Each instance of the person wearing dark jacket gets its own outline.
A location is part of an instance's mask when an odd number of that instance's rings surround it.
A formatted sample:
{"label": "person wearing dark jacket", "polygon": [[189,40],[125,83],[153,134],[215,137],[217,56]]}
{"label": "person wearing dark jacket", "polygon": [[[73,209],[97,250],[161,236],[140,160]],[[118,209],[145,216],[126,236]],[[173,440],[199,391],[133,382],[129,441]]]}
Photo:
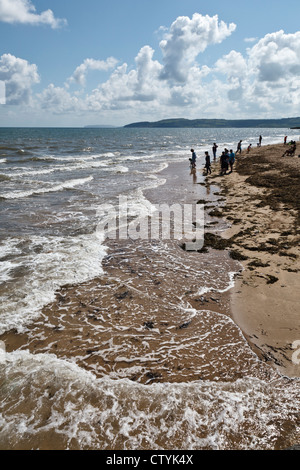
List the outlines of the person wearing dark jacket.
{"label": "person wearing dark jacket", "polygon": [[209,153],[206,150],[205,155],[205,164],[206,174],[207,176],[209,172],[211,175],[211,161]]}

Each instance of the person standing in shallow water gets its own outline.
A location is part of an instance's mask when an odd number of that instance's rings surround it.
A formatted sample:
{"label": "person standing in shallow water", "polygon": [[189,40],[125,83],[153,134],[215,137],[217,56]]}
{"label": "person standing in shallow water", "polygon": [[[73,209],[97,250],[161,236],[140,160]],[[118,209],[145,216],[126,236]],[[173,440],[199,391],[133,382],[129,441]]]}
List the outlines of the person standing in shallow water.
{"label": "person standing in shallow water", "polygon": [[218,146],[216,143],[214,143],[212,149],[213,153],[213,157],[215,161],[216,159],[216,154]]}
{"label": "person standing in shallow water", "polygon": [[190,160],[191,161],[191,165],[192,169],[196,168],[196,159],[197,157],[195,152],[194,149],[191,149],[192,157]]}
{"label": "person standing in shallow water", "polygon": [[236,152],[239,153],[237,152],[241,153],[242,149],[241,144],[242,144],[242,140],[241,139],[238,143]]}
{"label": "person standing in shallow water", "polygon": [[206,174],[207,176],[209,172],[211,175],[211,161],[209,153],[206,150],[205,155],[205,164]]}

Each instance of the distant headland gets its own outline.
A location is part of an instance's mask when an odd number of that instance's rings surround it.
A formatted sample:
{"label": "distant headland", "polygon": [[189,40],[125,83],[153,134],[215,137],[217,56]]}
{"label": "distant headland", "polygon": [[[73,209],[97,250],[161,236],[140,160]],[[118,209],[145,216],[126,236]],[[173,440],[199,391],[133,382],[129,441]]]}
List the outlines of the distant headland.
{"label": "distant headland", "polygon": [[300,117],[295,117],[293,118],[269,119],[227,120],[223,119],[198,119],[192,120],[180,118],[178,119],[166,119],[154,122],[150,122],[148,121],[132,123],[124,126],[126,128],[285,128],[300,129]]}

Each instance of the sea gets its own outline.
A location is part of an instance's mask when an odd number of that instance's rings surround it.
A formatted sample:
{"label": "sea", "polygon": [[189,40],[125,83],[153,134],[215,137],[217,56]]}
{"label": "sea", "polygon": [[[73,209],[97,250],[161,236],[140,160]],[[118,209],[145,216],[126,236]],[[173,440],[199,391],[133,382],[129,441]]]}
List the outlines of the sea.
{"label": "sea", "polygon": [[[263,145],[282,142],[286,134],[289,140],[299,140],[299,130],[283,129],[162,129],[123,128],[0,128],[0,449],[139,450],[166,449],[218,450],[225,449],[284,449],[299,441],[299,380],[281,374],[257,356],[229,314],[229,292],[241,270],[240,263],[229,258],[227,251],[191,252],[183,250],[179,239],[140,237],[137,228],[120,238],[114,230],[115,217],[121,207],[126,209],[127,223],[152,217],[158,204],[193,204],[201,200],[223,205],[217,184],[206,185],[202,170],[205,150],[211,152],[214,141],[218,144],[218,158],[224,148],[235,150],[239,139],[245,149],[250,143],[256,148],[260,133]],[[204,227],[220,232],[228,227],[227,222],[204,213]],[[191,174],[189,160],[193,147],[197,155],[197,174]]]}

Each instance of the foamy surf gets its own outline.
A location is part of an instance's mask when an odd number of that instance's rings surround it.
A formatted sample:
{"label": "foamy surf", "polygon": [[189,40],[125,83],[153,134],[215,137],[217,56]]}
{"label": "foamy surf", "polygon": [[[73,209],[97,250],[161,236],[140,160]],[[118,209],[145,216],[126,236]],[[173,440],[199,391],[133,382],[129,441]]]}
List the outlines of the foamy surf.
{"label": "foamy surf", "polygon": [[6,254],[14,255],[13,260],[2,262],[1,282],[10,280],[15,287],[13,295],[9,293],[9,286],[2,285],[2,299],[0,309],[1,334],[13,328],[23,332],[24,326],[39,316],[43,307],[54,301],[56,290],[63,285],[69,283],[79,283],[94,278],[102,273],[102,260],[106,253],[106,248],[102,246],[96,234],[73,237],[33,237],[29,239],[22,239],[10,240],[10,249],[8,248]]}
{"label": "foamy surf", "polygon": [[5,193],[0,194],[0,198],[7,199],[16,199],[25,198],[34,195],[61,191],[67,189],[72,189],[78,186],[83,185],[93,180],[93,176],[87,178],[75,179],[64,182],[60,184],[50,186],[42,188],[25,191],[16,191]]}
{"label": "foamy surf", "polygon": [[[98,379],[91,373],[85,371],[69,361],[61,360],[52,355],[43,354],[33,355],[26,351],[7,353],[1,351],[0,362],[6,371],[5,384],[0,393],[1,407],[0,448],[21,448],[30,443],[30,449],[42,449],[46,444],[52,448],[85,450],[90,449],[112,450],[117,449],[127,450],[156,449],[222,450],[227,449],[252,450],[267,450],[286,445],[293,436],[293,431],[283,439],[280,431],[289,423],[295,422],[298,413],[299,397],[294,383],[281,379],[269,382],[252,378],[239,379],[233,383],[201,381],[187,384],[153,384],[150,388],[127,380]],[[18,403],[22,402],[23,395],[27,397],[20,416]],[[5,398],[9,391],[11,399],[9,403]]]}
{"label": "foamy surf", "polygon": [[235,271],[233,272],[228,272],[228,281],[225,280],[225,286],[223,287],[218,287],[218,288],[210,286],[202,286],[199,290],[197,295],[201,296],[210,292],[212,292],[223,293],[228,291],[234,287],[235,283],[235,277],[238,273],[240,271]]}

